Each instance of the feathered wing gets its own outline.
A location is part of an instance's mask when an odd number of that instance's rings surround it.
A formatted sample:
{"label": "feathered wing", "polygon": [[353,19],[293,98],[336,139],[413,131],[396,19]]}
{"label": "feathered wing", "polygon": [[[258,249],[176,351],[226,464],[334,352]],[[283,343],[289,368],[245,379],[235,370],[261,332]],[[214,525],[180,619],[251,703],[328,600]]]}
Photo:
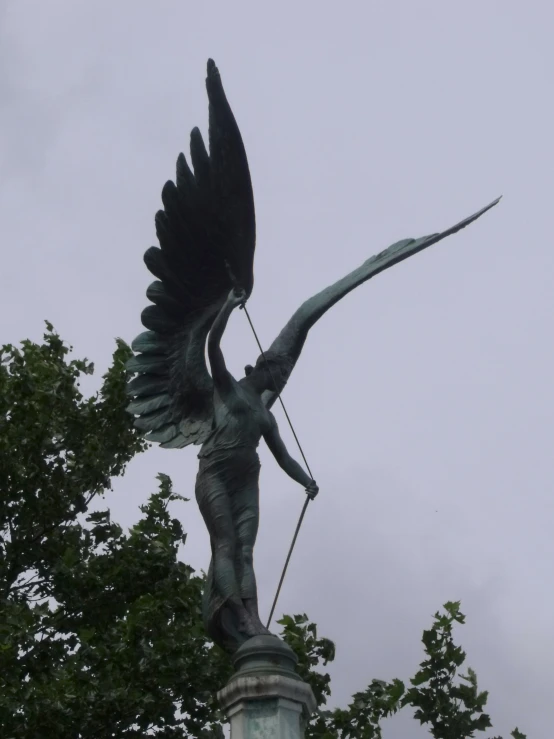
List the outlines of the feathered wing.
{"label": "feathered wing", "polygon": [[182,153],[178,156],[176,182],[168,181],[162,191],[163,209],[155,215],[156,231],[160,246],[148,249],[143,257],[147,268],[158,279],[147,288],[147,297],[153,303],[142,312],[141,319],[146,330],[131,343],[135,355],[128,363],[128,369],[138,375],[128,383],[128,394],[133,397],[127,409],[136,416],[135,424],[151,441],[160,442],[162,447],[175,448],[202,443],[209,432],[213,416],[212,381],[205,363],[205,343],[210,328],[233,283],[230,273],[250,296],[253,286],[253,263],[255,244],[255,217],[252,187],[245,150],[239,130],[225,95],[217,67],[210,59],[206,83],[209,103],[209,155],[198,128],[191,132],[190,152],[193,172]]}
{"label": "feathered wing", "polygon": [[[421,251],[464,228],[497,204],[500,197],[478,212],[445,231],[416,239],[405,239],[396,243],[369,259],[357,269],[303,303],[291,318],[271,345],[267,353],[271,353],[273,359],[283,361],[291,372],[299,357],[310,329],[325,312],[351,291],[377,274]],[[266,406],[270,407],[278,397],[276,392],[265,391],[263,398]]]}

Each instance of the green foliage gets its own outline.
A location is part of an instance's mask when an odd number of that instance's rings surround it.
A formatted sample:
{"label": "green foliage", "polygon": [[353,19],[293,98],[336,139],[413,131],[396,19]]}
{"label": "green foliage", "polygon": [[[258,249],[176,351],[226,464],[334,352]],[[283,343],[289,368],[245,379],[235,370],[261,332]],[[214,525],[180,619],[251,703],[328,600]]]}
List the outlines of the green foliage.
{"label": "green foliage", "polygon": [[323,710],[331,693],[329,675],[320,670],[335,658],[335,646],[329,639],[318,637],[316,624],[309,622],[307,615],[285,616],[278,622],[282,627],[282,637],[299,657],[297,670],[302,678],[311,685],[319,708],[306,729],[306,739],[333,739],[338,736],[344,739],[377,739],[381,737],[380,726],[381,720],[398,709],[400,699],[404,692],[404,684],[397,679],[389,684],[375,679],[366,690],[355,694],[347,709]]}
{"label": "green foliage", "polygon": [[[465,620],[458,602],[446,602],[443,613],[437,611],[431,629],[424,631],[422,639],[426,658],[410,682],[411,686],[408,690],[399,678],[388,682],[374,679],[364,691],[355,694],[346,709],[321,710],[330,694],[330,676],[314,671],[321,663],[326,664],[334,658],[334,647],[327,639],[318,639],[315,624],[309,623],[306,616],[284,617],[280,623],[284,626],[283,636],[300,656],[300,675],[312,685],[320,709],[307,728],[306,739],[382,739],[381,722],[404,707],[414,708],[414,717],[429,727],[430,735],[436,739],[470,739],[491,726],[490,717],[484,711],[489,692],[478,690],[476,673],[469,667],[466,675],[457,674],[467,655],[453,640],[454,623],[463,624]],[[527,739],[517,728],[510,734],[515,739]]]}
{"label": "green foliage", "polygon": [[207,642],[202,630],[200,606],[202,579],[176,557],[184,536],[180,522],[169,515],[168,504],[177,499],[166,476],[160,475],[160,489],[142,509],[142,519],[126,534],[107,511],[86,512],[92,499],[109,488],[111,478],[122,474],[127,462],[144,447],[125,409],[125,363],[131,350],[120,341],[98,396],[84,399],[78,388],[79,377],[94,370],[88,361],[68,360],[68,350],[49,325],[42,345],[24,341],[21,347],[3,346],[0,370],[0,623],[0,724],[6,737],[142,736],[153,725],[162,737],[197,736],[219,718],[213,699],[213,685],[223,685],[229,676],[230,662]]}
{"label": "green foliage", "polygon": [[[463,624],[466,618],[460,611],[460,602],[447,602],[444,606],[444,613],[436,612],[432,628],[423,632],[422,639],[427,657],[420,665],[420,669],[410,681],[412,686],[406,693],[402,700],[402,705],[409,705],[415,709],[414,716],[420,723],[429,725],[434,739],[454,739],[475,737],[475,731],[483,731],[491,726],[490,716],[483,711],[488,697],[488,691],[479,692],[476,673],[469,667],[466,675],[458,674],[458,670],[465,661],[466,655],[462,648],[453,644],[453,623]],[[456,676],[460,677],[461,682],[455,683]]]}
{"label": "green foliage", "polygon": [[[3,494],[0,504],[0,530],[12,529],[2,555],[10,564],[6,586],[13,584],[20,574],[36,564],[36,551],[30,544],[50,550],[50,542],[45,541],[46,535],[85,511],[92,498],[110,487],[110,478],[122,474],[126,464],[144,446],[125,412],[125,363],[131,350],[120,340],[98,396],[84,399],[77,386],[80,374],[93,374],[93,364],[83,360],[65,361],[69,350],[48,325],[42,346],[25,340],[20,349],[7,345],[0,350],[0,485]],[[43,552],[46,559],[54,553]]]}
{"label": "green foliage", "polygon": [[[24,341],[19,349],[8,345],[1,349],[0,388],[0,720],[3,736],[18,739],[141,737],[151,734],[166,739],[221,737],[223,719],[215,703],[215,692],[227,682],[232,670],[228,657],[205,639],[201,616],[202,579],[177,557],[186,538],[180,522],[169,513],[173,502],[186,499],[174,493],[168,476],[158,475],[159,489],[141,509],[140,521],[126,533],[111,519],[109,510],[89,511],[90,501],[110,488],[111,477],[121,475],[130,459],[145,447],[125,410],[126,361],[131,351],[120,341],[98,395],[85,400],[79,390],[79,378],[94,371],[91,362],[68,359],[69,350],[48,324],[43,344]],[[346,709],[325,709],[332,690],[325,666],[335,658],[334,643],[321,636],[305,614],[282,618],[282,636],[299,656],[299,674],[312,686],[319,708],[306,730],[307,739],[381,739],[381,721],[408,705],[436,739],[467,739],[491,725],[484,711],[488,693],[479,691],[473,670],[455,681],[466,654],[453,642],[452,627],[465,621],[457,603],[447,603],[423,638],[426,658],[406,689],[403,682],[373,680],[365,690],[355,694]],[[526,739],[516,728],[513,739]]]}
{"label": "green foliage", "polygon": [[87,515],[87,528],[74,523],[64,536],[67,548],[45,584],[27,587],[55,599],[56,606],[18,604],[5,612],[4,634],[10,636],[0,657],[4,684],[0,704],[0,721],[11,737],[43,736],[72,737],[81,736],[144,736],[144,731],[157,726],[161,737],[197,736],[220,718],[214,703],[214,685],[223,685],[230,676],[230,665],[225,655],[208,643],[202,629],[200,608],[202,579],[193,575],[192,570],[176,558],[177,550],[184,538],[180,523],[169,516],[167,505],[176,498],[168,480],[162,476],[160,489],[142,509],[143,517],[127,536],[105,511]]}
{"label": "green foliage", "polygon": [[318,637],[316,624],[310,622],[306,614],[291,616],[286,615],[278,622],[282,627],[281,636],[299,657],[297,668],[300,677],[310,684],[317,702],[318,706],[324,705],[330,695],[330,675],[321,672],[317,669],[320,665],[325,666],[335,658],[335,647],[333,642],[325,638]]}
{"label": "green foliage", "polygon": [[313,736],[328,739],[339,737],[343,739],[380,739],[382,735],[381,730],[381,720],[397,712],[400,706],[399,702],[405,690],[404,684],[398,678],[389,683],[374,679],[365,690],[354,694],[351,702],[346,709],[336,709],[321,715],[320,720],[315,723]]}

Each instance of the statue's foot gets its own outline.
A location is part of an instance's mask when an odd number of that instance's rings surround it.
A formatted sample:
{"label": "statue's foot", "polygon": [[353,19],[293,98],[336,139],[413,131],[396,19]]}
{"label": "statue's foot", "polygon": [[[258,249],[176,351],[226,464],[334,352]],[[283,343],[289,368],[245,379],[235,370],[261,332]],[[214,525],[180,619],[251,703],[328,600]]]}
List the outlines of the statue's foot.
{"label": "statue's foot", "polygon": [[267,627],[262,623],[258,613],[257,603],[256,599],[246,599],[243,601],[246,610],[250,618],[254,624],[257,630],[257,635],[271,635],[271,633]]}
{"label": "statue's foot", "polygon": [[262,623],[259,617],[254,617],[254,621],[256,625],[258,630],[258,634],[269,635],[271,635],[271,633],[267,627]]}
{"label": "statue's foot", "polygon": [[254,637],[261,633],[255,620],[250,614],[246,613],[241,616],[238,626],[238,631],[243,634],[249,637]]}
{"label": "statue's foot", "polygon": [[249,637],[252,637],[260,635],[272,635],[268,628],[264,626],[259,617],[248,614],[247,616],[242,618],[239,623],[238,628],[239,631]]}

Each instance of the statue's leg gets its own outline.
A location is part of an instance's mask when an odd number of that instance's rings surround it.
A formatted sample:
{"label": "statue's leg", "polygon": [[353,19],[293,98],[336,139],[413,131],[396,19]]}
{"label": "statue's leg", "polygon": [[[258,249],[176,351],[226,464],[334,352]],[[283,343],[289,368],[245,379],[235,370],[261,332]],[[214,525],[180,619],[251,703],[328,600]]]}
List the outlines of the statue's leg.
{"label": "statue's leg", "polygon": [[225,466],[214,464],[200,467],[196,485],[196,496],[199,507],[211,538],[213,555],[213,574],[215,586],[219,594],[236,616],[240,631],[250,636],[255,635],[258,631],[241,598],[239,584],[237,580],[235,557],[238,545],[233,518],[229,485],[229,477],[225,473]]}
{"label": "statue's leg", "polygon": [[262,623],[258,613],[257,589],[253,561],[253,552],[259,524],[259,462],[256,456],[241,477],[241,486],[234,491],[232,502],[237,540],[237,576],[241,598],[248,612],[256,624],[258,633],[270,633]]}

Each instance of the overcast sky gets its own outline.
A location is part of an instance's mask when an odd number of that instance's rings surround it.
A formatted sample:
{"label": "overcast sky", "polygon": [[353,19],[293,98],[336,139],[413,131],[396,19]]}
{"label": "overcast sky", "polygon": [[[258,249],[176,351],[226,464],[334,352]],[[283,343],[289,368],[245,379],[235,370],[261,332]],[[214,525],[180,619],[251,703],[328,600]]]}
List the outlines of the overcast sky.
{"label": "overcast sky", "polygon": [[[196,124],[207,134],[206,59],[214,57],[243,135],[254,185],[258,229],[255,290],[248,306],[258,331],[267,346],[301,302],[394,241],[442,230],[503,194],[503,202],[471,227],[363,285],[332,310],[312,332],[284,398],[322,493],[309,508],[277,612],[306,612],[338,646],[333,675],[333,704],[340,704],[374,678],[410,678],[422,656],[420,635],[444,601],[460,599],[469,622],[456,633],[490,698],[489,708],[497,734],[519,726],[533,739],[549,739],[552,731],[551,699],[554,644],[552,433],[554,406],[552,194],[554,189],[553,10],[549,1],[383,2],[234,2],[5,0],[0,3],[0,123],[2,264],[0,283],[1,342],[40,338],[47,318],[77,353],[97,363],[94,390],[108,365],[117,335],[130,342],[138,334],[149,276],[141,256],[155,242],[154,219],[164,181],[174,177],[176,155],[188,151],[189,130]],[[182,556],[199,570],[208,566],[210,542],[193,498],[197,450],[167,451],[154,447],[135,460],[107,498],[115,519],[130,526],[163,471],[192,502],[175,508],[190,536]],[[256,555],[262,613],[267,613],[303,500],[303,489],[287,478],[262,446],[262,517]],[[244,315],[234,315],[223,345],[229,366],[237,374],[258,355]],[[428,735],[406,714],[384,724],[384,739],[416,739]],[[286,441],[297,456],[280,410],[275,409]]]}

